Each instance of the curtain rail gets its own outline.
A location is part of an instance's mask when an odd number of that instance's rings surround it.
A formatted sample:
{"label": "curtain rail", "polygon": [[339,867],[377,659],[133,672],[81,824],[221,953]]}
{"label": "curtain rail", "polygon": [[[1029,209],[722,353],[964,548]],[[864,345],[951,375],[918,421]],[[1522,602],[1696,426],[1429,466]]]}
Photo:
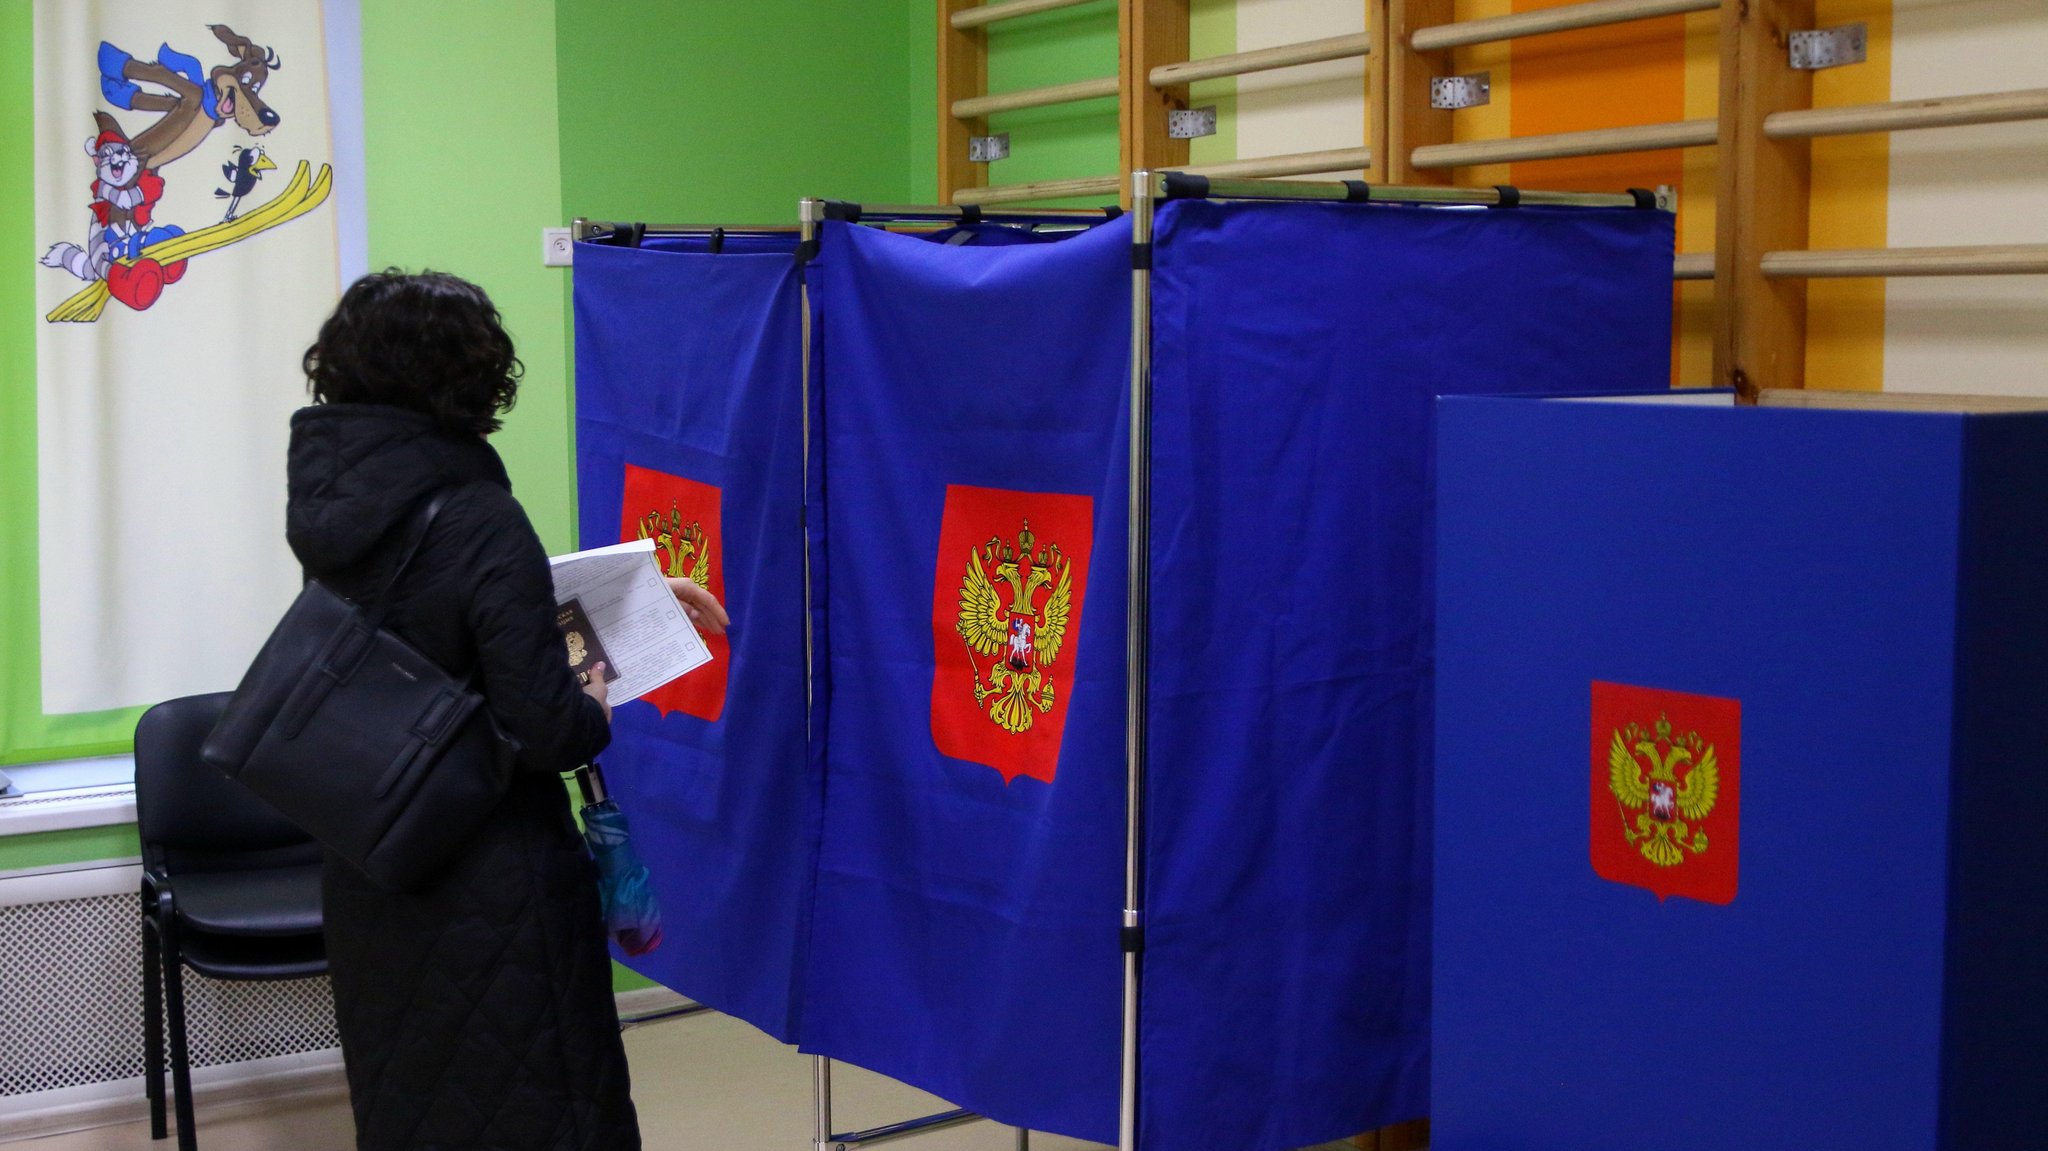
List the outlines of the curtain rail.
{"label": "curtain rail", "polygon": [[[1152,172],[1152,189],[1156,198],[1163,200],[1185,195],[1183,178],[1192,176],[1201,189],[1194,194],[1212,199],[1271,199],[1317,201],[1351,201],[1353,184],[1342,182],[1200,177],[1198,173]],[[1497,206],[1503,197],[1499,189],[1430,185],[1393,185],[1377,184],[1368,186],[1371,202],[1484,206]],[[1638,203],[1634,193],[1603,193],[1537,190],[1516,190],[1519,204],[1594,207],[1635,207]]]}
{"label": "curtain rail", "polygon": [[1121,183],[1117,176],[1044,181],[1031,183],[964,188],[954,192],[954,203],[961,205],[978,204],[983,205],[1106,195],[1115,197]]}

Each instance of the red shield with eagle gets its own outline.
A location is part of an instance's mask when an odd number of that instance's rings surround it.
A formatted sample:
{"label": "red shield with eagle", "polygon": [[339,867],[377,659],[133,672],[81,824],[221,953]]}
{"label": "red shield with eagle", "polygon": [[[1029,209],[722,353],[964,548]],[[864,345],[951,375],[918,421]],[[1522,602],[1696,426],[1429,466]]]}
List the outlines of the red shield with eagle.
{"label": "red shield with eagle", "polygon": [[1733,902],[1738,881],[1740,813],[1740,704],[1739,700],[1597,681],[1591,684],[1591,862],[1596,875],[1613,882],[1646,888],[1662,899],[1676,895],[1716,904]]}
{"label": "red shield with eagle", "polygon": [[[716,486],[626,463],[624,471],[621,542],[651,538],[655,543],[655,561],[666,576],[688,578],[709,590],[722,603],[726,601],[723,574],[726,564],[720,521],[721,492]],[[711,722],[720,719],[725,701],[731,647],[726,636],[703,635],[703,639],[712,656],[712,662],[643,696],[663,714],[679,712]]]}
{"label": "red shield with eagle", "polygon": [[1008,783],[1022,775],[1050,783],[1055,777],[1072,690],[1092,534],[1092,499],[1082,496],[948,485],[935,568],[932,623],[935,655],[931,710],[931,734],[941,754],[994,768]]}

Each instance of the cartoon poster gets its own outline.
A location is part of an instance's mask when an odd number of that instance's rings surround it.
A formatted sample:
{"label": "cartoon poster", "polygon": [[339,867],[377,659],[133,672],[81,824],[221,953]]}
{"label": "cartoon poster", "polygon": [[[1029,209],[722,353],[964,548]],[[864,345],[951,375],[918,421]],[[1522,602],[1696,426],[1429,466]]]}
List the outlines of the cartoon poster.
{"label": "cartoon poster", "polygon": [[38,0],[34,8],[38,507],[42,695],[45,714],[99,711],[232,686],[299,587],[299,573],[282,537],[289,414],[307,401],[299,360],[339,294],[341,249],[331,92],[357,90],[330,77],[331,15],[318,0]]}

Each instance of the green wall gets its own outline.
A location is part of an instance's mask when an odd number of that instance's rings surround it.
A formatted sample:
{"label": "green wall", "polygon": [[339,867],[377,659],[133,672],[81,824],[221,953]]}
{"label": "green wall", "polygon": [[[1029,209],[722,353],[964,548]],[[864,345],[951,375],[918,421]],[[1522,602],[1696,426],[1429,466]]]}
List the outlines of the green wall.
{"label": "green wall", "polygon": [[558,10],[562,204],[571,216],[659,223],[794,223],[802,195],[899,202],[911,196],[913,63],[907,42],[915,5],[778,0],[653,5],[625,0],[559,0]]}
{"label": "green wall", "polygon": [[[1237,158],[1236,103],[1237,82],[1234,76],[1196,83],[1191,87],[1190,106],[1198,107],[1214,103],[1218,111],[1218,126],[1216,135],[1194,139],[1190,144],[1190,163],[1197,164],[1227,161]],[[1190,0],[1190,59],[1198,59],[1237,52],[1237,0]]]}
{"label": "green wall", "polygon": [[[990,94],[1055,84],[1117,76],[1119,67],[1118,12],[1116,3],[1099,1],[989,25],[987,83]],[[1114,97],[996,114],[988,120],[991,133],[1011,133],[1011,156],[990,166],[990,184],[1015,184],[1044,180],[1113,175],[1120,165],[1118,102]],[[1095,197],[1077,203],[1092,206],[1115,198]]]}
{"label": "green wall", "polygon": [[910,152],[908,203],[929,204],[935,202],[937,181],[936,162],[938,124],[936,104],[937,92],[937,21],[935,0],[904,0],[908,61],[902,98]]}
{"label": "green wall", "polygon": [[[1105,0],[990,25],[988,91],[994,93],[1115,75],[1119,70],[1118,6]],[[1121,165],[1117,100],[1104,99],[999,114],[990,118],[990,131],[1011,133],[1012,155],[991,167],[988,183],[1009,184],[1115,174]],[[907,0],[911,11],[910,86],[913,198],[929,204],[936,194],[936,0]],[[1224,78],[1194,85],[1191,105],[1217,105],[1218,134],[1191,142],[1192,164],[1236,159],[1236,79]],[[1237,0],[1190,0],[1190,57],[1199,58],[1236,52]],[[1097,206],[1101,198],[1065,201],[1066,206]]]}
{"label": "green wall", "polygon": [[[560,143],[560,203],[562,217],[668,224],[794,224],[804,195],[897,203],[931,195],[935,122],[929,117],[935,20],[930,0],[899,0],[900,9],[879,4],[819,4],[803,0],[753,0],[746,4],[649,5],[628,0],[558,0],[556,7]],[[570,353],[564,376],[573,382],[573,309],[565,293],[559,315]],[[565,413],[564,435],[573,438],[573,402]]]}
{"label": "green wall", "polygon": [[517,406],[493,441],[506,461],[517,495],[551,552],[571,548],[572,470],[565,334],[560,323],[567,286],[565,270],[541,265],[540,228],[563,223],[556,90],[556,5],[550,0],[496,0],[482,19],[475,5],[393,0],[361,0],[367,210],[371,265],[448,271],[479,282],[498,305],[526,368]]}

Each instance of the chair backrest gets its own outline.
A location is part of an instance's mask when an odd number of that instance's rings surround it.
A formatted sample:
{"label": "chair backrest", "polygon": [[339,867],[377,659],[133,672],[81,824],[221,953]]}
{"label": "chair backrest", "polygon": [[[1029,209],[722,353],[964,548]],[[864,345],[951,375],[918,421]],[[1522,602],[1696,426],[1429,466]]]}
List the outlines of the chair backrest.
{"label": "chair backrest", "polygon": [[167,866],[175,870],[229,870],[316,861],[322,852],[310,837],[253,794],[204,761],[199,751],[222,713],[231,693],[222,692],[171,699],[148,709],[138,721],[135,738],[136,796],[139,831],[146,863],[153,868]]}

